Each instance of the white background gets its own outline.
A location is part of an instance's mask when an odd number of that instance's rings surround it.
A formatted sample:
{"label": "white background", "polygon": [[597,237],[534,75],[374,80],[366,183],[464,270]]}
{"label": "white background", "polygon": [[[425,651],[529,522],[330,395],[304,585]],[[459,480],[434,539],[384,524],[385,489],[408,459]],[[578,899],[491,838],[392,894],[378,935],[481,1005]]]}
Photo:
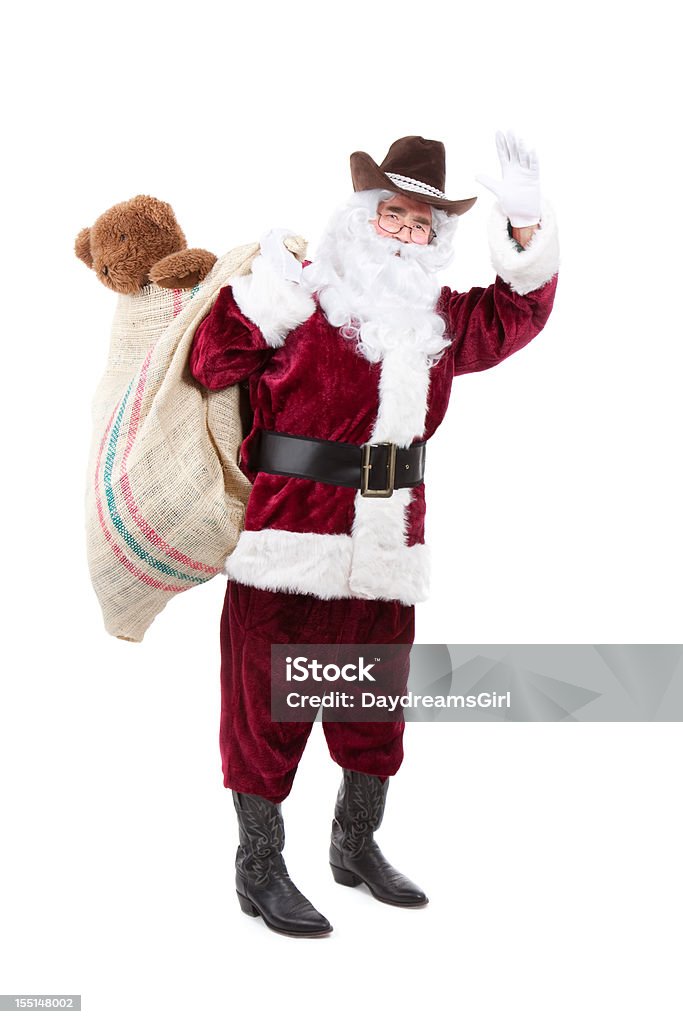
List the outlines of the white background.
{"label": "white background", "polygon": [[495,129],[512,127],[538,149],[545,193],[554,204],[561,231],[562,267],[555,308],[544,333],[521,353],[489,372],[456,379],[449,414],[429,449],[427,534],[435,556],[432,597],[418,608],[418,641],[459,643],[681,643],[680,392],[681,388],[679,58],[671,4],[384,4],[24,4],[3,15],[3,285],[5,313],[3,422],[4,674],[0,718],[0,993],[83,993],[84,1021],[262,1021],[461,1020],[471,1024],[681,1020],[680,725],[426,725],[409,727],[405,766],[391,785],[381,844],[395,864],[424,886],[432,901],[426,911],[406,912],[334,885],[325,859],[338,773],[317,726],[286,808],[288,866],[296,882],[336,926],[331,938],[318,942],[287,940],[240,913],[232,887],[236,830],[230,795],[222,786],[218,749],[218,626],[225,582],[222,577],[173,601],[138,646],[106,636],[85,566],[82,505],[91,395],[103,368],[115,300],[72,254],[74,235],[112,204],[144,191],[171,202],[191,245],[223,252],[274,225],[291,226],[315,243],[330,213],[351,191],[347,156],[359,148],[381,160],[392,140],[407,133],[442,139],[448,148],[448,196],[482,195],[460,224],[455,262],[446,280],[458,290],[492,281],[485,226],[492,197],[473,182],[476,172],[497,173]]}

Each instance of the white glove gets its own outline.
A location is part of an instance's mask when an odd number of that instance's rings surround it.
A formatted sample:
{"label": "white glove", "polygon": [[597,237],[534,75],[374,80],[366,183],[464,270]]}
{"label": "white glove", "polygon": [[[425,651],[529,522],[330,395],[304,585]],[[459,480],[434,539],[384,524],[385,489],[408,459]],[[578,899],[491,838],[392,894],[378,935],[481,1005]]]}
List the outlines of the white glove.
{"label": "white glove", "polygon": [[527,149],[522,139],[517,140],[514,134],[508,130],[507,137],[499,130],[496,134],[496,141],[502,174],[502,182],[485,175],[477,175],[475,179],[494,193],[497,197],[512,226],[518,228],[536,225],[540,222],[541,210],[541,202],[539,166],[535,151]]}
{"label": "white glove", "polygon": [[284,246],[284,240],[295,236],[295,232],[289,229],[280,228],[270,230],[260,238],[259,243],[263,258],[276,273],[285,280],[300,283],[303,269],[301,262]]}

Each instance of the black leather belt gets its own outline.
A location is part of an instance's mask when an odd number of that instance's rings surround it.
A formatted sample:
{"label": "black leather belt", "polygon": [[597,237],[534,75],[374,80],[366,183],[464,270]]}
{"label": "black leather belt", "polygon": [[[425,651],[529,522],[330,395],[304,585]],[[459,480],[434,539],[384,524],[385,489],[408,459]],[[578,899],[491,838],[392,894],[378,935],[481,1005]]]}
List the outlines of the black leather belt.
{"label": "black leather belt", "polygon": [[261,429],[249,459],[249,471],[258,471],[314,480],[325,483],[359,489],[364,497],[389,497],[396,488],[415,487],[423,481],[426,450],[426,441],[416,443],[404,449],[391,442],[369,443],[362,445],[323,440]]}

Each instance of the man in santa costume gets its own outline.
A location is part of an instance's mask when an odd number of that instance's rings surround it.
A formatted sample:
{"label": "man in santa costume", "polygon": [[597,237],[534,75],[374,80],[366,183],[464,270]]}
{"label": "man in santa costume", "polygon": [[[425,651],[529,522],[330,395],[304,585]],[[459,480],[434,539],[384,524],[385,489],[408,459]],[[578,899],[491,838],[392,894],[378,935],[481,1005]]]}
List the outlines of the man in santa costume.
{"label": "man in santa costume", "polygon": [[[511,134],[497,134],[502,181],[478,178],[498,196],[489,231],[495,283],[459,293],[438,284],[438,274],[451,262],[457,221],[477,199],[448,199],[445,190],[445,152],[442,143],[413,136],[396,140],[380,165],[362,151],[350,156],[354,195],[333,217],[312,263],[303,267],[284,246],[285,230],[265,235],[250,275],[233,279],[196,332],[189,364],[195,379],[211,390],[242,384],[249,393],[254,423],[241,448],[241,466],[253,484],[240,541],[226,562],[227,590],[221,625],[221,751],[225,786],[232,789],[239,825],[235,886],[242,909],[285,935],[328,935],[332,926],[292,883],[283,860],[284,832],[281,805],[288,794],[313,723],[271,720],[270,644],[413,644],[416,604],[428,596],[429,553],[424,541],[426,446],[445,416],[454,376],[491,368],[523,347],[541,331],[553,306],[559,257],[554,214],[540,194],[537,156]],[[375,899],[402,907],[425,906],[426,894],[387,862],[373,836],[383,817],[389,777],[397,773],[403,757],[403,722],[322,722],[330,754],[344,771],[331,829],[330,864],[336,881],[349,887],[365,883]]]}

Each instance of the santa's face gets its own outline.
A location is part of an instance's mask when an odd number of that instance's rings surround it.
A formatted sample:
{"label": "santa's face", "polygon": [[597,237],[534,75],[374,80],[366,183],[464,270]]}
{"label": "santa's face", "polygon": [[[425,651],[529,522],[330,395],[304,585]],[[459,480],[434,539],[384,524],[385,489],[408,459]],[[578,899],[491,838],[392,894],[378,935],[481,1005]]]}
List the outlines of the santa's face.
{"label": "santa's face", "polygon": [[[401,347],[421,358],[436,356],[444,347],[444,322],[435,311],[442,291],[437,275],[452,259],[455,222],[425,204],[380,189],[356,192],[335,214],[322,238],[313,262],[303,272],[303,283],[314,293],[329,322],[340,328],[344,338],[357,340],[361,353],[374,362],[385,352]],[[394,227],[396,222],[383,220],[389,213],[399,219],[399,231],[384,230],[383,223]],[[413,242],[424,235],[431,238],[431,244]]]}
{"label": "santa's face", "polygon": [[376,218],[371,221],[377,233],[383,237],[396,238],[402,242],[423,245],[429,244],[432,238],[432,211],[430,205],[399,195],[378,203]]}

